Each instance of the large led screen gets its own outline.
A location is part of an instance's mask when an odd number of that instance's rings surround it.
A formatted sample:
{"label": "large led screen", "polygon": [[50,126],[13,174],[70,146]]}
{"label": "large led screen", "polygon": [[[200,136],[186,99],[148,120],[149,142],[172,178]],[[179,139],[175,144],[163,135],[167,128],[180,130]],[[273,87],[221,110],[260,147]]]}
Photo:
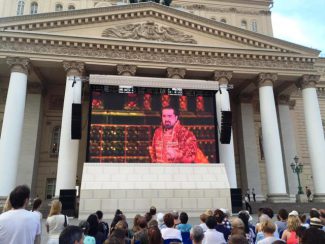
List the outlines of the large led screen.
{"label": "large led screen", "polygon": [[158,88],[124,87],[97,85],[90,85],[90,106],[87,155],[88,162],[111,163],[218,163],[219,159],[216,138],[215,92],[211,91]]}

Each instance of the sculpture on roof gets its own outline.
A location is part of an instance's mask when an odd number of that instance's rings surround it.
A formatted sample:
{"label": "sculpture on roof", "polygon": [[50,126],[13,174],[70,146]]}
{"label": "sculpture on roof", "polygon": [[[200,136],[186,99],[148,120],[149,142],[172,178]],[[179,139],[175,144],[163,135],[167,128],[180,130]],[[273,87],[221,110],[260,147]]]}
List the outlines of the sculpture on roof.
{"label": "sculpture on roof", "polygon": [[117,26],[119,27],[105,29],[102,34],[103,37],[108,37],[126,39],[132,39],[139,40],[141,39],[165,42],[186,43],[195,44],[198,42],[192,38],[193,36],[185,34],[180,31],[175,29],[175,28],[159,25],[151,21],[145,23],[133,24],[129,24],[122,26]]}
{"label": "sculpture on roof", "polygon": [[145,2],[153,2],[160,3],[166,6],[170,6],[170,5],[172,1],[173,0],[130,0],[130,3],[134,3]]}

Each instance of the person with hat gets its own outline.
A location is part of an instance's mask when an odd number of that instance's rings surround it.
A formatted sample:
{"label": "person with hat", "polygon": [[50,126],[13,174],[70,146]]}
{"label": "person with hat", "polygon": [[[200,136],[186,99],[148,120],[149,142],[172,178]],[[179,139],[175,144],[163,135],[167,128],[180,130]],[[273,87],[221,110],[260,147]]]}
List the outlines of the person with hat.
{"label": "person with hat", "polygon": [[310,228],[312,228],[323,229],[323,225],[320,219],[315,217],[313,218],[311,218],[310,221]]}

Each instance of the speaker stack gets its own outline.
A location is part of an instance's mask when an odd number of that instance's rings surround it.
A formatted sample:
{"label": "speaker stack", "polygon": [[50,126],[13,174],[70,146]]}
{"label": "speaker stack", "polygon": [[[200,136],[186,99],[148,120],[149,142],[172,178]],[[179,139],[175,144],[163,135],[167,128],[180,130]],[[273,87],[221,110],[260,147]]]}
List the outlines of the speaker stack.
{"label": "speaker stack", "polygon": [[229,144],[231,139],[232,123],[232,112],[230,111],[221,111],[221,126],[220,131],[221,129],[220,136],[220,140],[221,144]]}
{"label": "speaker stack", "polygon": [[242,199],[242,193],[241,188],[232,188],[231,190],[230,188],[231,198],[232,212],[236,213],[242,210],[242,204],[243,206]]}
{"label": "speaker stack", "polygon": [[76,214],[76,189],[63,189],[65,190],[60,190],[60,194],[59,199],[61,201],[62,205],[62,213],[69,216],[75,216]]}
{"label": "speaker stack", "polygon": [[82,129],[81,126],[81,114],[82,109],[81,104],[73,103],[72,105],[72,109],[71,126],[71,139],[76,139],[80,140],[81,138]]}

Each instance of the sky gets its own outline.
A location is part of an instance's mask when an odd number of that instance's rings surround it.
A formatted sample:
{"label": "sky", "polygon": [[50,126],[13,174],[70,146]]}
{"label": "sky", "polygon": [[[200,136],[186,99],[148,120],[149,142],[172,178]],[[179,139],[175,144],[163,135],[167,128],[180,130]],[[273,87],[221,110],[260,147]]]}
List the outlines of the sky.
{"label": "sky", "polygon": [[321,56],[325,58],[325,0],[274,0],[274,5],[272,9],[272,20],[274,37],[315,49],[322,51]]}

